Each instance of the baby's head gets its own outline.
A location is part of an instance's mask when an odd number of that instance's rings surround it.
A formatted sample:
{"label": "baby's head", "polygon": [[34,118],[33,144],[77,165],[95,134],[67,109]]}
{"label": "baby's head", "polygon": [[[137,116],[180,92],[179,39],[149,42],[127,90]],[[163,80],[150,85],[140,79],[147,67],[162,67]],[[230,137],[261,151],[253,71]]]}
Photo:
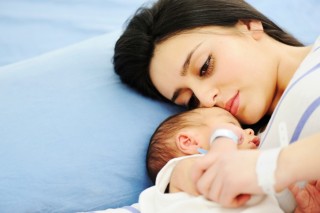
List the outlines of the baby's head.
{"label": "baby's head", "polygon": [[239,149],[255,149],[259,144],[259,138],[255,136],[253,130],[249,129],[243,130],[240,124],[235,117],[227,111],[217,107],[211,108],[199,108],[192,110],[183,112],[169,117],[160,124],[151,137],[147,154],[147,169],[150,178],[154,181],[158,173],[168,161],[174,158],[187,155],[198,154],[198,149],[201,148],[207,150],[210,148],[210,137],[215,129],[232,125],[233,128],[239,128],[241,135],[238,146]]}

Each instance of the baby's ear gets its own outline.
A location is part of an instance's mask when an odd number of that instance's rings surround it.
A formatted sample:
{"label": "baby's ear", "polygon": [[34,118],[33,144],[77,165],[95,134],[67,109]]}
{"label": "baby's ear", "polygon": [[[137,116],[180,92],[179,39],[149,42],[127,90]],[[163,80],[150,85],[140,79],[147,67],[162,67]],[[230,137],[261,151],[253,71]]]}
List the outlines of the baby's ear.
{"label": "baby's ear", "polygon": [[199,144],[194,137],[190,133],[186,132],[180,132],[176,137],[176,144],[179,150],[185,154],[187,155],[196,154],[198,153],[197,149],[199,148]]}

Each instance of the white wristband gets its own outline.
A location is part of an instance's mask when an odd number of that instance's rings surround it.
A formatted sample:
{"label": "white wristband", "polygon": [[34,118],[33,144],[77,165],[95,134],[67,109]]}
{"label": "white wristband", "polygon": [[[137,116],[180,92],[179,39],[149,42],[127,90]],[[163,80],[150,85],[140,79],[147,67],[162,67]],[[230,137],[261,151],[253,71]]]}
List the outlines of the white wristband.
{"label": "white wristband", "polygon": [[256,170],[258,182],[258,184],[266,194],[274,194],[276,193],[274,189],[275,181],[275,174],[277,166],[277,162],[280,152],[282,148],[278,148],[262,151],[258,158],[256,166]]}
{"label": "white wristband", "polygon": [[216,139],[220,137],[224,137],[229,138],[234,142],[237,144],[238,144],[238,140],[239,140],[238,136],[232,131],[228,129],[217,129],[213,134],[210,139],[210,143],[211,145],[214,141]]}

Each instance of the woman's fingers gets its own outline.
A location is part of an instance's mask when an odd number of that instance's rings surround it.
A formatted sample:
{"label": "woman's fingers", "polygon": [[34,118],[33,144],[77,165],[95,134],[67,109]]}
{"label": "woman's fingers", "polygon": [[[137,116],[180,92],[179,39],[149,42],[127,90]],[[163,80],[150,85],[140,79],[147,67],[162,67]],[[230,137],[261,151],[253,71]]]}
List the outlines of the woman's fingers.
{"label": "woman's fingers", "polygon": [[192,178],[195,183],[197,183],[200,178],[205,172],[210,165],[214,164],[215,159],[214,155],[211,154],[213,153],[209,153],[204,156],[199,158],[194,165],[192,173]]}
{"label": "woman's fingers", "polygon": [[256,162],[259,152],[255,150],[234,150],[230,149],[227,151],[221,152],[212,150],[205,156],[199,159],[195,165],[192,177],[200,194],[210,200],[216,201],[226,207],[237,207],[245,204],[251,196],[243,194],[262,194],[261,188],[257,184],[257,179],[255,169]]}
{"label": "woman's fingers", "polygon": [[208,199],[217,202],[219,201],[219,194],[221,190],[222,184],[219,178],[219,171],[217,171],[216,164],[215,165],[211,165],[201,177],[198,181],[197,186],[199,191],[203,192],[201,193]]}

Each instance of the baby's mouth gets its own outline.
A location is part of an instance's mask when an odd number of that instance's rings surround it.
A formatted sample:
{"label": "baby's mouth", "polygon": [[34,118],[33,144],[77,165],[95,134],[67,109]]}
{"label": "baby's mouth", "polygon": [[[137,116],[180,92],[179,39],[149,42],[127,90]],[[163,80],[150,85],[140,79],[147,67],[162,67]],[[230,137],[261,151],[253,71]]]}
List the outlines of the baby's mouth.
{"label": "baby's mouth", "polygon": [[257,148],[260,144],[260,138],[256,136],[256,137],[253,138],[251,142],[256,145]]}

